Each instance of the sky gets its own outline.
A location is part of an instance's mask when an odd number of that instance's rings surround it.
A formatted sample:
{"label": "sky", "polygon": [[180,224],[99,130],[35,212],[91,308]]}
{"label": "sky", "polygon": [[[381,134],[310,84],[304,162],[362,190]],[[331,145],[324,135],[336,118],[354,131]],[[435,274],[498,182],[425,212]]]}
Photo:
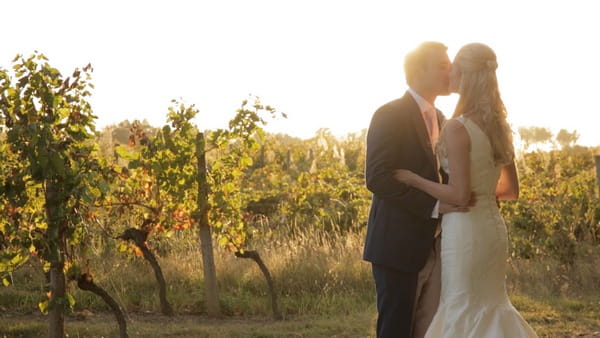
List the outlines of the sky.
{"label": "sky", "polygon": [[[406,89],[403,70],[403,56],[422,41],[438,41],[446,43],[451,60],[461,46],[471,42],[482,42],[493,48],[497,53],[499,86],[514,130],[524,126],[546,127],[556,133],[559,129],[577,130],[581,145],[600,145],[600,110],[596,99],[600,85],[600,22],[594,1],[513,0],[499,1],[416,1],[289,0],[147,1],[125,0],[113,1],[13,0],[0,3],[1,20],[0,67],[9,69],[16,54],[30,55],[35,49],[48,56],[50,64],[67,76],[77,67],[92,63],[94,90],[90,99],[100,128],[126,120],[145,119],[155,126],[163,125],[172,98],[194,105],[201,111],[195,122],[202,130],[225,127],[243,100],[253,96],[287,114],[288,118],[269,119],[265,130],[305,138],[312,137],[319,128],[327,128],[338,136],[367,128],[372,114],[379,106],[403,95]],[[457,98],[455,94],[437,99],[436,104],[448,117],[452,115]]]}

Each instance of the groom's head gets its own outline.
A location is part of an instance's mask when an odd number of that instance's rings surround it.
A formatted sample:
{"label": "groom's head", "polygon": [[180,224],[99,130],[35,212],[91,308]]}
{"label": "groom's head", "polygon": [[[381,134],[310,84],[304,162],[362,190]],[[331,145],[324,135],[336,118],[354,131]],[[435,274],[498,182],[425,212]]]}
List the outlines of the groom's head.
{"label": "groom's head", "polygon": [[449,75],[451,63],[447,54],[447,48],[444,44],[437,42],[423,42],[415,49],[406,55],[404,66],[407,84],[422,95],[430,96],[449,95]]}

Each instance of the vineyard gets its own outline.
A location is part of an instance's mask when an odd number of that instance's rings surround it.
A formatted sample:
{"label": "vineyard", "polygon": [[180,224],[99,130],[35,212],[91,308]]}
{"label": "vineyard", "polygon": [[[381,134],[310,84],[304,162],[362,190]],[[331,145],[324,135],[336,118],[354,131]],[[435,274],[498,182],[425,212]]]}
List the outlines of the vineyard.
{"label": "vineyard", "polygon": [[[365,336],[374,335],[375,295],[369,264],[360,260],[371,194],[364,187],[365,131],[336,138],[325,128],[308,140],[264,132],[267,120],[286,116],[254,96],[242,101],[228,128],[204,131],[195,106],[173,101],[164,126],[154,127],[143,121],[124,122],[97,131],[92,107],[88,101],[93,89],[91,65],[78,69],[66,78],[41,54],[15,58],[11,71],[0,68],[0,278],[0,337],[62,336],[164,336]],[[541,127],[518,130],[525,144],[516,159],[522,187],[519,201],[502,203],[501,208],[509,230],[511,259],[508,283],[512,301],[541,336],[567,336],[600,332],[600,196],[594,160],[600,149],[576,145],[577,135],[563,130],[555,136]],[[548,150],[532,150],[542,143]]]}

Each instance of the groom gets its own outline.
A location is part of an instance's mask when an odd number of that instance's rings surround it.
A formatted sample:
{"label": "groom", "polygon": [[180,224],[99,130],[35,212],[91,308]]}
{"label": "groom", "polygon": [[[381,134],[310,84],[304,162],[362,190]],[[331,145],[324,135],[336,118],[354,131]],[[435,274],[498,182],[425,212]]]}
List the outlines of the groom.
{"label": "groom", "polygon": [[408,90],[403,97],[383,105],[373,115],[367,137],[366,186],[373,194],[363,258],[371,263],[376,286],[378,315],[377,326],[377,337],[423,337],[437,309],[440,293],[439,214],[460,209],[439,202],[425,193],[402,184],[393,178],[393,170],[401,168],[410,170],[427,179],[440,182],[447,179],[440,171],[433,148],[439,137],[441,126],[446,119],[433,105],[437,96],[449,94],[449,73],[451,64],[447,54],[447,47],[437,42],[424,42],[406,56],[404,65]]}

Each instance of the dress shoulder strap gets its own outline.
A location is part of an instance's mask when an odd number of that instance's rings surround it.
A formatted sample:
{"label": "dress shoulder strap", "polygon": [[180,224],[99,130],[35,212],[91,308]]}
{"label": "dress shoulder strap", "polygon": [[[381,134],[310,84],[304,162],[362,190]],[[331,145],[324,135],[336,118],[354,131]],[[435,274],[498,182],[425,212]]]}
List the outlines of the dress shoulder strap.
{"label": "dress shoulder strap", "polygon": [[457,121],[458,121],[464,125],[465,125],[466,121],[464,116],[462,115],[459,116],[454,119]]}

